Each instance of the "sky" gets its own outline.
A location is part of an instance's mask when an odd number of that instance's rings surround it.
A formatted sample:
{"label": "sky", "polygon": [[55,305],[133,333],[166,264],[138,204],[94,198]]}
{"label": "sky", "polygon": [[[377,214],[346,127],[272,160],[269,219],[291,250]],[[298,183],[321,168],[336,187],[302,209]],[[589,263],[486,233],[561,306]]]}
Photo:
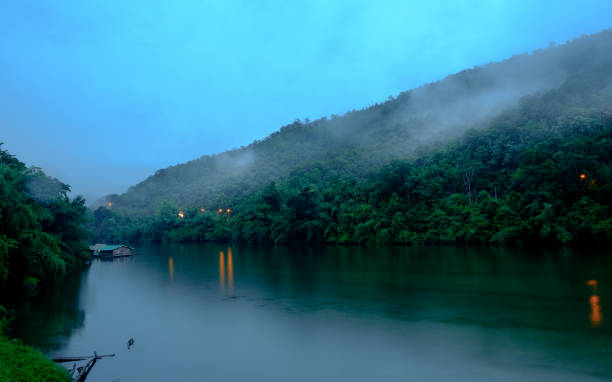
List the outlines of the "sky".
{"label": "sky", "polygon": [[612,27],[612,0],[550,1],[524,0],[390,1],[312,1],[98,0],[1,1],[0,6],[0,141],[11,154],[72,186],[73,194],[83,194],[90,203],[106,194],[123,192],[161,168],[242,146],[264,137],[299,118],[312,120],[365,107],[402,92],[443,78],[452,73],[533,50]]}

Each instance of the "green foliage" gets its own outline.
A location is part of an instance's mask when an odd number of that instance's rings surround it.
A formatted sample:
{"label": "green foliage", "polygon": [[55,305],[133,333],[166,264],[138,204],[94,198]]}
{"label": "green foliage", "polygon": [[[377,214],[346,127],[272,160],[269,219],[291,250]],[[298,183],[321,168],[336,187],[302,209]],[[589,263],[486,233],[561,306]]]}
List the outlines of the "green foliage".
{"label": "green foliage", "polygon": [[[560,64],[555,66],[549,61],[545,72],[562,69],[564,81],[544,92],[522,97],[517,104],[475,124],[469,117],[456,123],[463,134],[444,140],[433,140],[414,151],[407,150],[419,127],[432,126],[415,108],[416,97],[408,94],[370,109],[349,113],[345,117],[305,124],[298,121],[266,139],[249,146],[255,156],[255,165],[246,173],[223,165],[217,158],[206,158],[161,171],[124,195],[115,197],[112,209],[100,208],[94,212],[96,235],[100,240],[197,242],[204,241],[236,241],[254,243],[402,244],[435,243],[480,244],[514,244],[531,243],[544,245],[607,242],[612,238],[612,170],[612,51],[598,49],[612,44],[612,31],[543,53],[557,57]],[[436,95],[435,107],[421,105],[443,116],[427,116],[442,123],[453,100],[487,94],[487,75],[474,69],[429,86],[421,92]],[[510,60],[491,72],[512,69],[517,62],[522,72],[537,66],[540,59],[537,55]],[[575,60],[588,52],[599,55],[594,60]],[[417,117],[405,119],[398,118],[398,111]],[[239,157],[245,153],[239,150],[224,155]],[[219,207],[232,209],[231,213],[217,213]],[[177,216],[180,207],[185,213],[183,219]],[[153,209],[147,213],[135,213],[148,208]],[[203,207],[213,212],[198,212]]]}
{"label": "green foliage", "polygon": [[39,168],[26,168],[24,164],[0,147],[0,290],[12,286],[32,290],[36,288],[39,281],[56,277],[84,265],[89,259],[87,244],[89,235],[83,225],[87,211],[84,199],[80,197],[71,200],[67,195],[69,187],[55,179],[47,177]]}
{"label": "green foliage", "polygon": [[68,371],[47,358],[37,350],[22,344],[17,340],[9,340],[5,335],[5,330],[9,323],[9,315],[6,308],[0,304],[0,381],[22,382],[39,381],[71,381]]}
{"label": "green foliage", "polygon": [[[331,181],[335,178],[353,178],[363,181],[392,160],[414,160],[422,155],[423,145],[446,137],[457,137],[474,127],[486,127],[490,119],[505,108],[516,104],[521,96],[547,91],[563,86],[562,92],[576,98],[577,102],[587,105],[602,102],[589,99],[598,86],[605,84],[612,62],[612,29],[595,35],[582,37],[562,46],[513,57],[507,60],[465,70],[439,81],[398,95],[385,102],[337,116],[310,121],[297,120],[265,138],[247,146],[162,169],[122,194],[108,196],[115,210],[120,211],[117,223],[124,226],[123,215],[133,219],[154,217],[164,202],[170,202],[179,207],[214,210],[226,206],[236,206],[261,191],[272,182],[296,189]],[[557,100],[537,97],[523,99],[523,120],[504,121],[509,134],[516,134],[517,140],[525,139],[528,131],[545,131],[557,117],[545,108],[558,109]],[[497,146],[490,165],[501,166],[512,165],[514,146]],[[577,129],[589,121],[577,114],[571,122]],[[420,187],[434,187],[438,184],[431,178]],[[103,231],[113,231],[112,226]],[[436,177],[446,176],[437,172]]]}
{"label": "green foliage", "polygon": [[38,351],[22,344],[15,340],[9,340],[0,334],[0,381],[23,382],[34,382],[38,381],[53,382],[65,382],[71,380],[68,371],[63,367],[56,364]]}

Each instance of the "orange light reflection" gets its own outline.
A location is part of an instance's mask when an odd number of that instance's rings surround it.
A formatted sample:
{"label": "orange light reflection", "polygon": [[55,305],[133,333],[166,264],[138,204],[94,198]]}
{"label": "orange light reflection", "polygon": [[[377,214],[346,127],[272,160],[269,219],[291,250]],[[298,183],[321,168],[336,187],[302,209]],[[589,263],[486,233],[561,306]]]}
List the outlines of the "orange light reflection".
{"label": "orange light reflection", "polygon": [[171,256],[168,261],[168,265],[169,269],[170,280],[173,281],[174,277],[174,264],[173,259]]}
{"label": "orange light reflection", "polygon": [[230,294],[233,294],[234,282],[233,264],[233,260],[231,248],[228,248],[227,270],[228,274],[228,287]]}
{"label": "orange light reflection", "polygon": [[220,251],[219,256],[219,282],[221,291],[224,291],[225,285],[225,262],[224,255],[223,251]]}
{"label": "orange light reflection", "polygon": [[603,318],[601,312],[600,299],[597,293],[597,287],[598,283],[597,280],[592,279],[587,281],[587,285],[591,287],[593,294],[589,297],[590,313],[589,317],[591,326],[595,328],[600,326],[602,322]]}
{"label": "orange light reflection", "polygon": [[592,295],[589,300],[590,306],[590,321],[592,326],[594,327],[598,327],[601,325],[602,321],[602,316],[600,304],[600,300],[598,295]]}

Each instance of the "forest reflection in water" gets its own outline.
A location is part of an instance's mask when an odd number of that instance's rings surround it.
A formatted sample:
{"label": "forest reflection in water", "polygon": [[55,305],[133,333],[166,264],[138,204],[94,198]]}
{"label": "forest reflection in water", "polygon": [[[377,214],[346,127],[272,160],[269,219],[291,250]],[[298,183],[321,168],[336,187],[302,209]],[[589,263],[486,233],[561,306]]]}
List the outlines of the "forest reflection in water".
{"label": "forest reflection in water", "polygon": [[[535,251],[482,248],[419,247],[415,248],[325,248],[247,247],[220,245],[155,245],[139,248],[137,256],[117,262],[95,262],[87,272],[27,302],[14,329],[27,342],[54,349],[54,354],[67,355],[97,351],[119,352],[116,360],[102,363],[92,381],[143,378],[133,370],[138,366],[149,380],[164,380],[168,378],[226,380],[329,380],[333,379],[372,380],[383,374],[394,380],[411,372],[415,380],[449,379],[460,380],[585,380],[612,377],[612,330],[604,314],[611,303],[612,259],[604,253],[579,253],[573,250]],[[122,343],[133,336],[137,343],[129,353],[121,354]],[[237,368],[219,354],[228,354],[241,365]],[[177,366],[170,375],[162,364]],[[434,365],[445,363],[444,371]]]}
{"label": "forest reflection in water", "polygon": [[55,281],[50,285],[44,283],[36,295],[16,303],[16,313],[15,318],[10,327],[11,334],[21,339],[26,343],[46,350],[59,349],[64,345],[66,338],[70,337],[74,331],[83,328],[86,315],[80,303],[80,298],[84,282],[88,275],[88,269],[81,273],[67,275]]}

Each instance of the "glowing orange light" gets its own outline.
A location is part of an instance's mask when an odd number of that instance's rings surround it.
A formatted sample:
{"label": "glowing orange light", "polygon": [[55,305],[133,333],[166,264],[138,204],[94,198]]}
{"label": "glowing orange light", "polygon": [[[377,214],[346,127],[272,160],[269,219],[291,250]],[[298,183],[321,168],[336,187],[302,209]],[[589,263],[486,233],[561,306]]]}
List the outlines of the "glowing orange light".
{"label": "glowing orange light", "polygon": [[589,300],[590,306],[590,319],[591,325],[594,327],[599,327],[602,321],[602,316],[599,296],[595,295],[592,295]]}
{"label": "glowing orange light", "polygon": [[112,205],[113,203],[109,201],[107,204],[107,205],[109,208],[113,206]]}
{"label": "glowing orange light", "polygon": [[221,208],[217,211],[220,213],[224,212],[223,211],[223,209]]}
{"label": "glowing orange light", "polygon": [[178,217],[182,219],[183,217],[184,219],[184,215],[183,211],[179,211],[178,213]]}
{"label": "glowing orange light", "polygon": [[590,313],[589,317],[590,321],[592,327],[599,327],[603,319],[602,316],[600,304],[600,299],[597,293],[597,284],[598,284],[597,280],[591,279],[593,280],[588,280],[586,284],[592,288],[593,294],[589,297]]}
{"label": "glowing orange light", "polygon": [[579,175],[580,179],[584,179],[582,180],[586,179],[586,174],[583,173]]}
{"label": "glowing orange light", "polygon": [[232,212],[231,211],[229,208],[225,211],[228,213]]}
{"label": "glowing orange light", "polygon": [[205,208],[201,208],[200,212],[201,210],[201,212],[205,212]]}
{"label": "glowing orange light", "polygon": [[219,254],[219,282],[221,291],[224,291],[225,285],[225,264],[224,253],[221,251]]}
{"label": "glowing orange light", "polygon": [[174,258],[170,257],[168,262],[169,270],[170,279],[173,280],[174,276],[174,266],[173,259]]}

